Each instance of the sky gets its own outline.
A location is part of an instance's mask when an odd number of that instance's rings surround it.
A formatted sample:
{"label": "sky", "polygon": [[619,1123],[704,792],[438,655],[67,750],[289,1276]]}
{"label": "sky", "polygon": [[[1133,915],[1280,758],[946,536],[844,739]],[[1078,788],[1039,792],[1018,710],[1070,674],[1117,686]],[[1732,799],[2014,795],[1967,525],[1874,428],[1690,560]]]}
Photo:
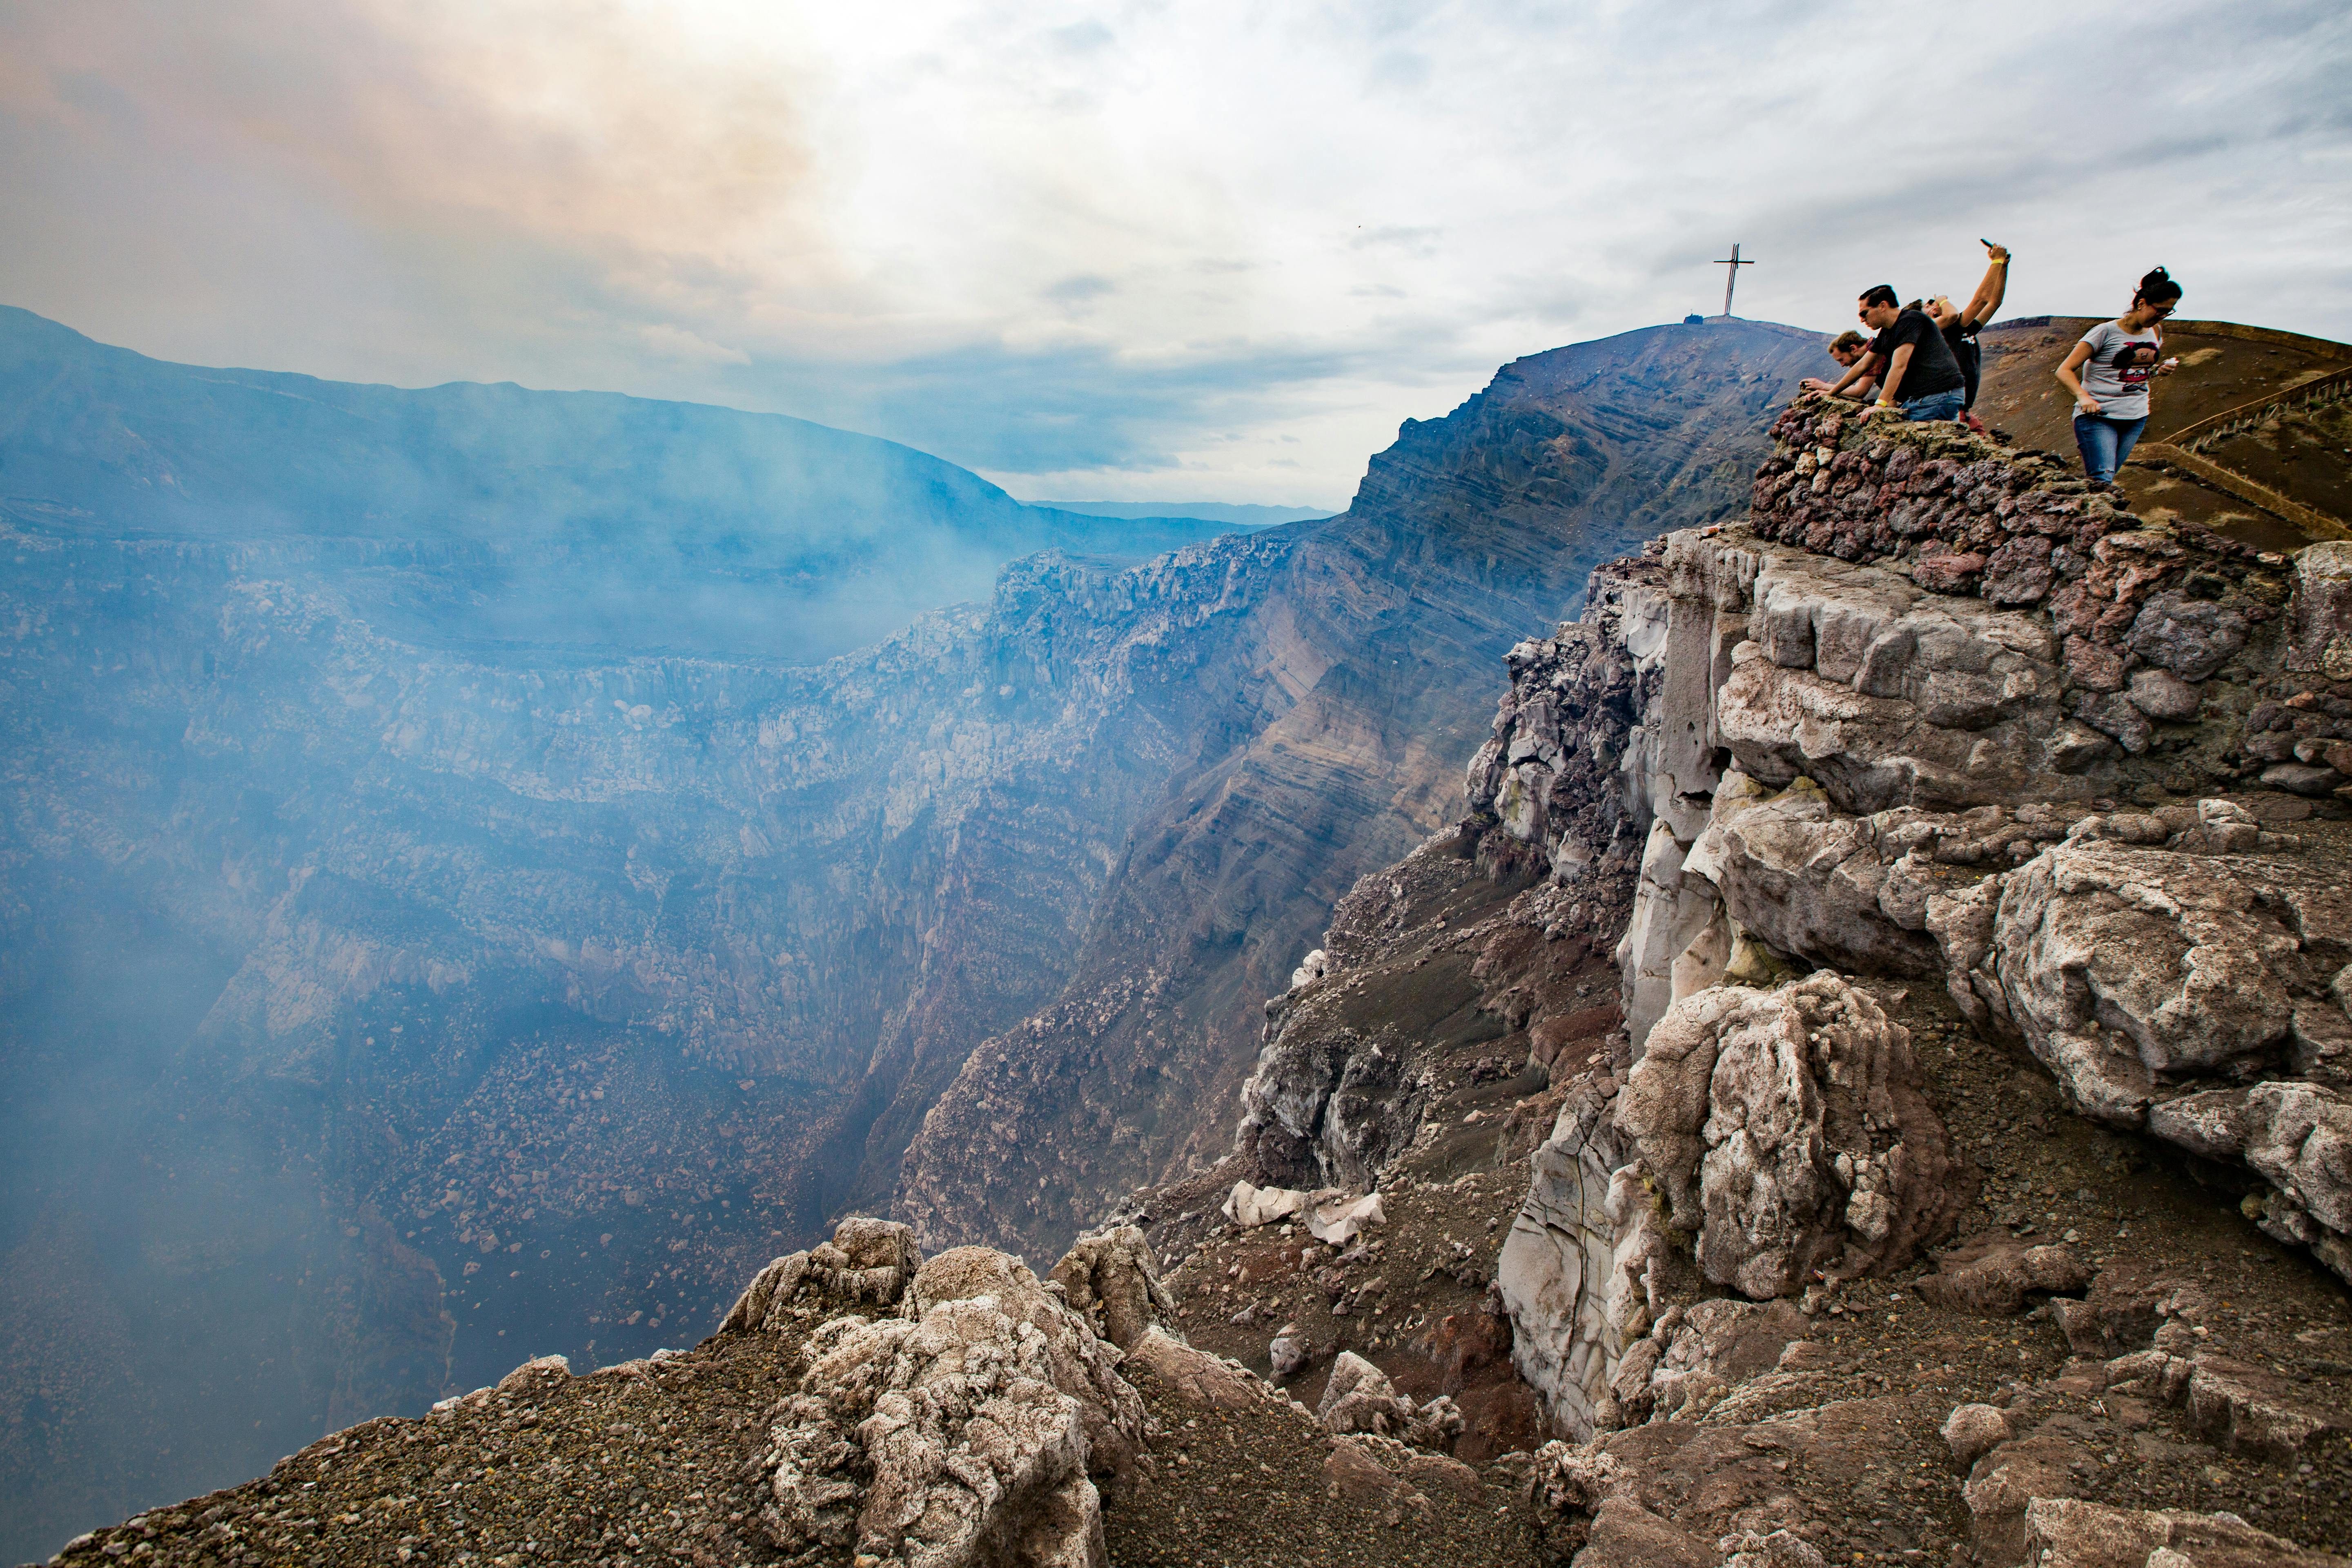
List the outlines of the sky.
{"label": "sky", "polygon": [[2352,339],[2352,7],[2333,4],[1019,4],[762,0],[0,0],[0,299],[156,357],[417,386],[460,379],[608,390],[782,412],[901,440],[980,471],[1020,496],[1340,507],[1402,418],[1442,416],[1517,356],[1720,308],[1728,246],[1744,247],[1737,314],[1836,330],[1867,284],[1965,295],[1982,269],[1981,237],[2017,252],[2005,315],[2120,311],[2138,274],[2160,262],[2185,286],[2184,312]]}

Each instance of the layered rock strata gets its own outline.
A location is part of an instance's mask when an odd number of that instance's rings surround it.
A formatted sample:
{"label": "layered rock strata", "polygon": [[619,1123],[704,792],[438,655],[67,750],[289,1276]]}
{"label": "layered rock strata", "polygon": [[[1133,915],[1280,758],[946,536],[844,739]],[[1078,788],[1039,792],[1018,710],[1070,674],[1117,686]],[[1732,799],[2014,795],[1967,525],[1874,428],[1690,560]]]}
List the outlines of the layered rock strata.
{"label": "layered rock strata", "polygon": [[[2146,525],[2044,459],[1963,434],[1861,426],[1842,410],[1801,399],[1780,422],[1744,524],[1683,532],[1596,574],[1584,619],[1512,654],[1513,689],[1471,770],[1470,800],[1493,832],[1572,895],[1585,866],[1632,829],[1643,837],[1633,911],[1617,950],[1635,1068],[1607,1122],[1566,1117],[1544,1151],[1501,1272],[1523,1368],[1570,1430],[1590,1430],[1646,1312],[1638,1283],[1664,1228],[1708,1279],[1759,1298],[1794,1292],[1828,1275],[1897,1268],[1949,1226],[1949,1142],[1922,1103],[1882,1157],[1811,1136],[1778,1165],[1759,1142],[1796,1094],[1784,1068],[1822,1036],[1800,1019],[1808,992],[1840,989],[1833,975],[1791,983],[1808,967],[1948,979],[1967,1015],[2032,1049],[2078,1109],[2263,1174],[2250,1214],[2342,1268],[2344,1202],[2352,1188],[2337,1084],[2347,1043],[2340,877],[2221,792],[2282,779],[2262,738],[2288,709],[2263,694],[2299,682],[2303,728],[2331,744],[2324,663],[2343,635],[2339,562],[2331,545],[2288,561],[2196,529]],[[1779,1074],[1718,1041],[1757,1028],[1783,1039]]]}

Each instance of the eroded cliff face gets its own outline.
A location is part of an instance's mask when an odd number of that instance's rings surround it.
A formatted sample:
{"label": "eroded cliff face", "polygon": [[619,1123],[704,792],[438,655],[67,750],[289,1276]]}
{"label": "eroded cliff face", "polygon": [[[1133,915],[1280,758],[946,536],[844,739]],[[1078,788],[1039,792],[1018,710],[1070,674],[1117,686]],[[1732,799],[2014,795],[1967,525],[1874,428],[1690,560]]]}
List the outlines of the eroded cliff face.
{"label": "eroded cliff face", "polygon": [[[2262,700],[2290,685],[2311,705],[2333,700],[2317,671],[2337,546],[2313,546],[2300,566],[2198,529],[2142,526],[2045,460],[1962,435],[1858,428],[1836,409],[1801,402],[1775,426],[1781,448],[1759,472],[1753,513],[1740,526],[1669,535],[1654,561],[1604,569],[1591,598],[1601,613],[1534,651],[1473,774],[1472,802],[1568,877],[1600,847],[1579,827],[1591,784],[1563,777],[1560,759],[1593,747],[1578,721],[1621,697],[1630,664],[1640,712],[1617,746],[1628,827],[1645,833],[1640,883],[1619,952],[1636,1086],[1612,1124],[1639,1157],[1566,1129],[1505,1263],[1522,1331],[1566,1322],[1557,1282],[1592,1273],[1583,1256],[1648,1248],[1649,1204],[1622,1186],[1623,1173],[1668,1196],[1672,1227],[1698,1237],[1697,1263],[1715,1283],[1769,1297],[1825,1277],[1894,1268],[1948,1229],[1949,1216],[1882,1227],[1939,1183],[1951,1153],[1939,1124],[1893,1106],[1869,1118],[1878,1139],[1833,1160],[1841,1201],[1813,1230],[1810,1263],[1770,1239],[1795,1176],[1706,1119],[1675,1104],[1727,1091],[1717,988],[1767,986],[1793,967],[1924,977],[1947,974],[1963,1013],[2026,1044],[2088,1113],[2281,1170],[2272,1226],[2336,1258],[2342,1244],[2311,1209],[2334,1210],[2331,1177],[2284,1171],[2279,1147],[2328,1121],[2340,1005],[2322,999],[2342,961],[2325,868],[2223,856],[2292,847],[2218,795],[2255,782],[2332,789],[2339,774],[2268,760]],[[1626,1336],[1649,1310],[1630,1282],[1614,1306],[1575,1293],[1594,1352],[1529,1366],[1571,1427],[1591,1430]],[[1619,1169],[1619,1212],[1591,1219],[1599,1169]],[[1696,1042],[1704,1064],[1687,1088],[1667,1087]],[[1644,1059],[1671,1017],[1677,1062]],[[1700,1164],[1727,1193],[1723,1210],[1700,1199]],[[1728,1082],[1750,1119],[1763,1087]],[[1834,1082],[1856,1068],[1814,1062]]]}
{"label": "eroded cliff face", "polygon": [[[1511,689],[1469,772],[1470,816],[1340,902],[1324,946],[1272,1003],[1229,1162],[1200,1180],[1129,1200],[1168,1249],[1180,1321],[1309,1391],[1328,1344],[1437,1388],[1463,1343],[1505,1349],[1560,1441],[1535,1460],[1535,1502],[1563,1560],[1796,1563],[1912,1543],[1990,1564],[2162,1539],[2281,1561],[2346,1539],[2334,1433],[2352,1421],[2352,1384],[2322,1350],[2345,1334],[2347,1159],[2347,775],[2336,765],[2352,691],[2328,659],[2348,635],[2341,545],[2273,553],[2168,518],[2139,518],[2041,457],[1943,428],[1864,427],[1834,406],[1800,399],[1738,523],[1676,532],[1595,573],[1581,619],[1510,650]],[[1270,1246],[1261,1198],[1214,1212],[1219,1183],[1380,1192],[1391,1227],[1369,1247]],[[1466,1247],[1493,1178],[1522,1173],[1505,1231]],[[1482,1316],[1433,1290],[1433,1273],[1488,1287]],[[1616,1005],[1581,1016],[1601,952]],[[1499,1044],[1492,1102],[1474,1100],[1488,1046]]]}
{"label": "eroded cliff face", "polygon": [[[1208,729],[1265,696],[1270,680],[1202,687],[1184,654],[1248,596],[1253,563],[1288,542],[1239,538],[1136,575],[1049,555],[1009,575],[995,605],[934,616],[869,654],[810,671],[670,660],[528,671],[436,655],[382,637],[320,582],[173,547],[76,541],[19,529],[8,757],[18,1167],[28,1226],[16,1235],[16,1368],[92,1367],[14,1436],[22,1471],[116,1487],[168,1451],[200,1468],[219,1457],[163,1436],[111,1448],[128,1409],[169,1429],[233,1407],[257,1464],[319,1426],[422,1402],[507,1360],[514,1334],[583,1355],[649,1348],[714,1315],[746,1268],[819,1220],[853,1182],[869,1081],[910,1093],[951,1076],[962,1046],[1049,999],[1135,816]],[[167,1300],[168,1332],[136,1332],[139,1298]],[[192,1380],[173,1368],[243,1367],[239,1378]],[[848,1169],[828,1170],[829,1140],[847,1138]],[[100,1443],[118,1459],[75,1465]]]}
{"label": "eroded cliff face", "polygon": [[1376,458],[1352,510],[1304,540],[1267,596],[1265,642],[1296,700],[1216,759],[1184,775],[1133,836],[1093,921],[1061,1001],[977,1050],[909,1150],[898,1202],[925,1237],[969,1235],[1042,1258],[1129,1189],[1217,1158],[1229,1137],[1228,1110],[1258,1050],[1257,999],[1279,990],[1338,900],[1358,878],[1443,826],[1456,808],[1454,769],[1482,731],[1492,662],[1534,622],[1572,607],[1586,571],[1673,520],[1727,516],[1743,504],[1756,420],[1776,391],[1774,377],[1811,362],[1818,345],[1787,329],[1733,324],[1638,332],[1518,361],[1446,419],[1408,423],[1395,447]]}

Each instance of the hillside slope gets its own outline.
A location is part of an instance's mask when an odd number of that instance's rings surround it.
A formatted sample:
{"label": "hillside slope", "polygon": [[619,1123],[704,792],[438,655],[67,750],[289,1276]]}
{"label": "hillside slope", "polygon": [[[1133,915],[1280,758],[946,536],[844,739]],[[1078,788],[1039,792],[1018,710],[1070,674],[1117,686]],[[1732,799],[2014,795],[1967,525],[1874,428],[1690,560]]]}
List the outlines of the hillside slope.
{"label": "hillside slope", "polygon": [[[2347,396],[2352,395],[2352,345],[2231,322],[2176,319],[2165,324],[2167,353],[2181,362],[2178,371],[2157,381],[2142,447],[2119,478],[2125,491],[2145,514],[2199,523],[2270,548],[2293,548],[2311,539],[2352,537],[2352,440],[2347,440]],[[2093,320],[2052,317],[1998,323],[1984,333],[1985,382],[1978,414],[2026,446],[2072,458],[2071,405],[2050,374]]]}
{"label": "hillside slope", "polygon": [[[1462,817],[1347,893],[1317,952],[1270,1002],[1227,1160],[1133,1198],[1041,1279],[1003,1253],[961,1247],[926,1258],[907,1226],[866,1217],[755,1272],[709,1341],[583,1376],[537,1359],[417,1420],[378,1420],[313,1444],[263,1478],[79,1538],[64,1562],[515,1558],[871,1564],[1490,1563],[1550,1568],[1792,1568],[1947,1562],[1958,1568],[2345,1568],[2352,1543],[2352,547],[2324,542],[2290,557],[2094,495],[2064,463],[1943,426],[1882,426],[1803,399],[1780,415],[1740,516],[1671,533],[1592,573],[1583,617],[1509,648],[1507,691],[1468,766]],[[1118,577],[1066,585],[1100,621]],[[1228,588],[1305,553],[1298,542],[1223,578]],[[1076,994],[1022,1035],[1055,1042]]]}

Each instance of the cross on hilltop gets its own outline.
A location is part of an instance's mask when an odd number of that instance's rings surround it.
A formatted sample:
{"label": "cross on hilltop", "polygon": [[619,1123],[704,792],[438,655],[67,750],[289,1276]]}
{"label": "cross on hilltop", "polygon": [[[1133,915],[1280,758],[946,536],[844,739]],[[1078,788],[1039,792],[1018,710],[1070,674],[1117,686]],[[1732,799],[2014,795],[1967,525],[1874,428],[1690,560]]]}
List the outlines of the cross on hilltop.
{"label": "cross on hilltop", "polygon": [[1735,242],[1729,258],[1719,259],[1710,264],[1726,266],[1727,269],[1723,315],[1727,318],[1731,315],[1732,299],[1739,267],[1757,264],[1753,259],[1740,259],[1740,245]]}

